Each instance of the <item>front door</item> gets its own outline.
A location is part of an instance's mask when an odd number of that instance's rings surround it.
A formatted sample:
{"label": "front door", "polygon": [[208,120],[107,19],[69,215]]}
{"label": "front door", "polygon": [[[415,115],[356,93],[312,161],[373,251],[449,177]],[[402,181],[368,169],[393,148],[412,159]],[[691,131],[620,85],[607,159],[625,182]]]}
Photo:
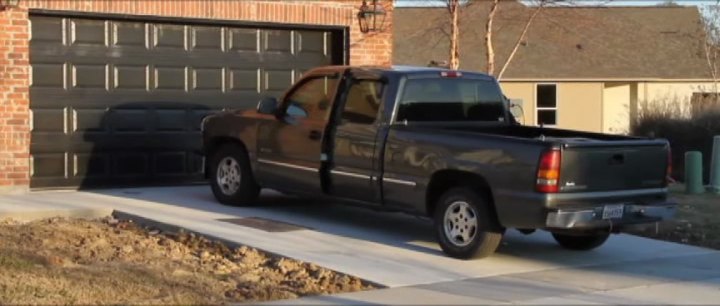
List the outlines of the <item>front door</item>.
{"label": "front door", "polygon": [[322,163],[325,159],[322,154],[323,140],[325,132],[338,84],[339,75],[315,75],[306,77],[283,98],[281,110],[282,116],[281,120],[264,122],[258,129],[258,148],[258,177],[264,186],[282,190],[316,194],[322,192],[322,179],[320,171]]}
{"label": "front door", "polygon": [[377,181],[381,169],[378,160],[380,147],[376,145],[382,141],[378,137],[378,117],[384,85],[381,81],[374,80],[354,80],[350,85],[344,99],[337,126],[335,130],[334,144],[330,174],[332,185],[331,193],[336,196],[380,204],[380,196]]}

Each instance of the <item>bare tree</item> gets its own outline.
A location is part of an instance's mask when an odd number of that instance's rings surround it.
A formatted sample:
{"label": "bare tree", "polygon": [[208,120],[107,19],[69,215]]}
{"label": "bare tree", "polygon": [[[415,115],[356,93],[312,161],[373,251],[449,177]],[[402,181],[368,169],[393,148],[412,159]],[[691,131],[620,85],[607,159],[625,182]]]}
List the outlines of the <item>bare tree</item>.
{"label": "bare tree", "polygon": [[702,10],[703,33],[702,38],[703,53],[707,66],[709,75],[712,79],[713,93],[712,95],[714,104],[718,103],[719,96],[718,87],[718,78],[720,74],[718,70],[718,61],[720,58],[720,31],[720,0],[714,5],[705,6]]}
{"label": "bare tree", "polygon": [[[518,50],[520,46],[524,40],[531,25],[541,11],[551,0],[540,0],[538,4],[534,9],[527,21],[526,21],[523,29],[516,42],[515,43],[511,52],[508,56],[500,71],[497,76],[498,81],[502,77]],[[488,57],[492,51],[488,48]],[[489,69],[489,74],[494,74]],[[490,60],[487,61],[490,62]]]}
{"label": "bare tree", "polygon": [[486,68],[488,74],[493,75],[495,68],[495,56],[493,44],[493,36],[492,38],[493,30],[493,23],[499,4],[499,0],[493,0],[493,2],[487,17],[486,26],[485,36],[486,52]]}
{"label": "bare tree", "polygon": [[446,0],[447,9],[450,15],[451,29],[450,38],[449,63],[449,68],[455,70],[459,69],[460,62],[459,55],[460,57],[459,42],[459,18],[460,0]]}

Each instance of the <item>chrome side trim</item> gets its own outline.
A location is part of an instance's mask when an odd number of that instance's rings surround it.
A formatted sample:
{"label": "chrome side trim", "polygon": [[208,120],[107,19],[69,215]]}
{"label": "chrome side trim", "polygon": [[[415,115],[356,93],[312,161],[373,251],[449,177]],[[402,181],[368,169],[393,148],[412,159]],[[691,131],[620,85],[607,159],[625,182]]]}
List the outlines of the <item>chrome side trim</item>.
{"label": "chrome side trim", "polygon": [[318,172],[319,170],[314,168],[310,168],[308,167],[291,164],[273,161],[271,160],[261,159],[256,160],[260,163],[268,164],[289,168],[313,172]]}
{"label": "chrome side trim", "polygon": [[362,179],[366,179],[370,180],[371,178],[370,176],[361,174],[347,172],[336,170],[330,170],[331,174],[333,174],[350,177]]}
{"label": "chrome side trim", "polygon": [[390,178],[387,178],[383,177],[383,182],[393,183],[403,185],[414,187],[418,184],[415,182],[402,180]]}

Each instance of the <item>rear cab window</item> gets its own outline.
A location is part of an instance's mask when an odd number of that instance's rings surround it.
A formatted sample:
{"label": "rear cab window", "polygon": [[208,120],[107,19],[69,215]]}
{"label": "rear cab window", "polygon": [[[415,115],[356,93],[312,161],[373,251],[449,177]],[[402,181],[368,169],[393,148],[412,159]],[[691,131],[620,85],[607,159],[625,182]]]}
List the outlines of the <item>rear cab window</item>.
{"label": "rear cab window", "polygon": [[398,107],[396,121],[419,122],[431,122],[435,121],[450,122],[505,122],[507,115],[503,95],[497,83],[491,79],[455,77],[451,78],[436,76],[438,77],[408,78],[404,85]]}

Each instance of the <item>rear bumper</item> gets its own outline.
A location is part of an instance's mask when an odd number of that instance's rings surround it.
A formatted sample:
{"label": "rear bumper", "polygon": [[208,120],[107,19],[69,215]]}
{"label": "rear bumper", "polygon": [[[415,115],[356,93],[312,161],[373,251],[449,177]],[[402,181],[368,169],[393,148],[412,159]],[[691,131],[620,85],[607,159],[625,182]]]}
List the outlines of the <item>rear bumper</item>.
{"label": "rear bumper", "polygon": [[545,222],[546,228],[567,229],[588,229],[613,227],[622,225],[626,225],[656,222],[669,219],[673,217],[676,211],[677,204],[672,202],[663,202],[646,205],[636,205],[630,204],[624,205],[624,210],[621,218],[603,219],[603,212],[604,206],[599,206],[577,209],[561,209],[554,211],[548,213]]}

